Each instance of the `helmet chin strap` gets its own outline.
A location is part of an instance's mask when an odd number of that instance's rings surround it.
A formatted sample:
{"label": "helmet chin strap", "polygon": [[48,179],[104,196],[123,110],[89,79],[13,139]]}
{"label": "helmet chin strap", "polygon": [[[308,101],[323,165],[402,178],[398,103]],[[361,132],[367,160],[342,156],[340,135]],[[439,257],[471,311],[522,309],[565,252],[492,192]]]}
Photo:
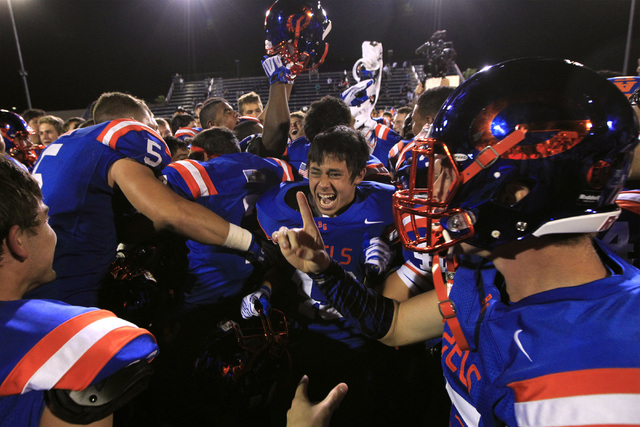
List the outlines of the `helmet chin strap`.
{"label": "helmet chin strap", "polygon": [[[449,299],[449,295],[454,279],[454,274],[458,264],[455,256],[450,249],[445,257],[446,267],[446,284],[443,278],[440,261],[442,257],[440,253],[434,253],[432,263],[432,274],[434,283],[434,287],[439,301],[438,306],[440,313],[443,318],[443,322],[447,322],[453,334],[459,348],[463,351],[469,350],[469,346],[461,327],[458,319],[454,302]],[[432,231],[435,234],[445,233],[445,239],[449,239],[448,234],[445,230]]]}
{"label": "helmet chin strap", "polygon": [[492,165],[503,154],[523,140],[525,136],[525,131],[518,129],[516,129],[508,136],[492,146],[488,146],[481,150],[475,158],[473,163],[466,168],[462,173],[463,179],[463,183],[467,182],[482,170]]}

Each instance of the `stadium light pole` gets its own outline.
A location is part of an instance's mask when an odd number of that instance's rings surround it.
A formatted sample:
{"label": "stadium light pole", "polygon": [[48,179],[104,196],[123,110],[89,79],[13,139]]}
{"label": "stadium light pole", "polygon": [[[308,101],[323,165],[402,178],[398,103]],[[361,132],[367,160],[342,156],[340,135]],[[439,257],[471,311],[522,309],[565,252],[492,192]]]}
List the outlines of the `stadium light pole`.
{"label": "stadium light pole", "polygon": [[20,68],[19,73],[22,77],[24,85],[28,108],[31,109],[32,107],[27,81],[27,73],[24,67],[20,45],[16,26],[12,8],[11,0],[7,0],[8,7],[15,39],[20,64]]}
{"label": "stadium light pole", "polygon": [[627,73],[629,62],[631,43],[632,36],[633,30],[634,16],[635,12],[636,0],[632,0],[631,3],[630,10],[628,27],[626,45],[625,50],[625,54],[623,63],[622,74],[626,75]]}

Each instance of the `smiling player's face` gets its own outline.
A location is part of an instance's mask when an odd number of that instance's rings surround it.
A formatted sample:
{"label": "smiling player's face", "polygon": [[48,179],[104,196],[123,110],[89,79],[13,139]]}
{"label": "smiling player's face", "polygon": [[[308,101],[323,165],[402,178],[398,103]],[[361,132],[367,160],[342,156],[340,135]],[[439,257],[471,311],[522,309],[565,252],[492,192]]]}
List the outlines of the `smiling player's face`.
{"label": "smiling player's face", "polygon": [[364,176],[365,170],[363,169],[356,179],[351,182],[351,175],[344,160],[339,162],[334,156],[324,157],[323,163],[310,162],[309,167],[309,184],[315,207],[319,214],[327,216],[334,216],[343,208],[353,201],[355,194],[356,186],[361,183]]}

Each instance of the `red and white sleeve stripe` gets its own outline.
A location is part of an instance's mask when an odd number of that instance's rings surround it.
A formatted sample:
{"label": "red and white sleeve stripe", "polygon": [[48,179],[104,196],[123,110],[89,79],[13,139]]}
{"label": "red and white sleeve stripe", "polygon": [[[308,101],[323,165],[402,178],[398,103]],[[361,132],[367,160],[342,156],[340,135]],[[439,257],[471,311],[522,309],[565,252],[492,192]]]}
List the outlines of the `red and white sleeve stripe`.
{"label": "red and white sleeve stripe", "polygon": [[[51,331],[26,353],[7,376],[0,386],[0,396],[26,393],[33,390],[48,390],[53,388],[79,390],[87,388],[102,369],[124,346],[136,337],[147,334],[152,337],[149,332],[117,317],[112,313],[105,310],[94,310],[69,319]],[[155,352],[148,357],[155,357]]]}
{"label": "red and white sleeve stripe", "polygon": [[175,169],[182,177],[189,188],[190,191],[193,198],[205,197],[218,194],[217,190],[205,168],[201,164],[196,161],[190,160],[184,160],[182,161],[174,162],[167,166]]}
{"label": "red and white sleeve stripe", "polygon": [[519,426],[619,426],[640,425],[640,368],[607,368],[603,369],[591,369],[557,373],[509,384],[515,394],[515,415]]}

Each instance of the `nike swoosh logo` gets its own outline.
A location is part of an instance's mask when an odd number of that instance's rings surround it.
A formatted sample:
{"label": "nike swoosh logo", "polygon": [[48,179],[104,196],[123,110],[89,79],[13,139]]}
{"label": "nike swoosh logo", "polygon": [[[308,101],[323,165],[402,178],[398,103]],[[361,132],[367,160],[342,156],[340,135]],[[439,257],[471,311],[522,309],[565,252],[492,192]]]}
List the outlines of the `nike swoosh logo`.
{"label": "nike swoosh logo", "polygon": [[514,340],[519,349],[520,349],[530,362],[532,362],[532,360],[528,354],[524,349],[519,339],[519,334],[524,331],[521,328],[514,333]]}
{"label": "nike swoosh logo", "polygon": [[383,223],[383,221],[370,221],[367,219],[365,219],[364,223],[368,225],[370,224],[374,224]]}

